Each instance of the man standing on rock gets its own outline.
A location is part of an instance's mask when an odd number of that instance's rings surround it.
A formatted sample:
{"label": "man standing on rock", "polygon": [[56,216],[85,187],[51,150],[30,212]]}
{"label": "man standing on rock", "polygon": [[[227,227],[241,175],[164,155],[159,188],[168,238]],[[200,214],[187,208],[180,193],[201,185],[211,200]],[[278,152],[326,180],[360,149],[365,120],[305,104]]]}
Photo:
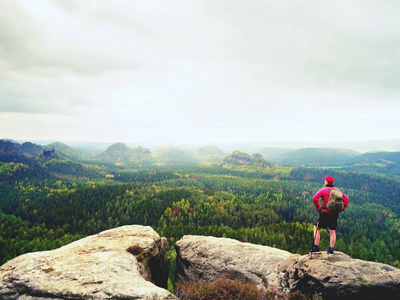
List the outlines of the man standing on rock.
{"label": "man standing on rock", "polygon": [[[310,252],[313,253],[321,253],[319,246],[320,240],[320,228],[328,228],[330,235],[330,247],[326,251],[330,254],[334,254],[334,248],[336,240],[336,233],[337,221],[339,212],[345,210],[349,203],[349,198],[342,192],[337,188],[334,187],[334,178],[331,176],[323,177],[324,181],[324,187],[319,190],[313,197],[313,202],[320,215],[314,227],[314,244]],[[328,202],[329,199],[333,190],[338,193],[339,198],[341,194],[342,202],[342,206],[338,211],[327,208]],[[321,198],[321,206],[319,201]]]}

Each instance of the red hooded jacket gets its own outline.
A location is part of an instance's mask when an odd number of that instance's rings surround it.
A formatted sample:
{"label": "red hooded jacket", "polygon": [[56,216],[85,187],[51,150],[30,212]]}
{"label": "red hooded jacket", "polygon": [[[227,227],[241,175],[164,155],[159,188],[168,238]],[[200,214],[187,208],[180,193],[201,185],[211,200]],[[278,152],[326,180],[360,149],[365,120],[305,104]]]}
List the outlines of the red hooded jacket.
{"label": "red hooded jacket", "polygon": [[[326,206],[329,199],[330,193],[329,187],[331,189],[335,189],[341,192],[343,196],[344,211],[346,209],[349,203],[349,198],[341,191],[337,188],[332,186],[327,186],[322,188],[313,196],[313,202],[317,210],[319,211],[321,210],[321,206]],[[322,212],[327,213],[329,213],[328,209],[322,209]],[[320,206],[319,200],[321,197],[321,204]]]}

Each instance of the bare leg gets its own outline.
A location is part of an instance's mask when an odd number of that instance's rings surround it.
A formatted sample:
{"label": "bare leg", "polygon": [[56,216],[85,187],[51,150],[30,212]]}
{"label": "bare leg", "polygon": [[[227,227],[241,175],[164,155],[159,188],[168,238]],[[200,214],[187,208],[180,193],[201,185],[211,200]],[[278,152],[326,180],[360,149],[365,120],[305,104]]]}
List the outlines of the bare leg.
{"label": "bare leg", "polygon": [[315,239],[314,243],[315,245],[319,245],[320,241],[320,228],[317,228],[315,225],[314,227],[314,233]]}
{"label": "bare leg", "polygon": [[333,247],[335,246],[336,238],[336,234],[335,230],[330,230],[329,228],[330,238],[330,247],[334,248]]}

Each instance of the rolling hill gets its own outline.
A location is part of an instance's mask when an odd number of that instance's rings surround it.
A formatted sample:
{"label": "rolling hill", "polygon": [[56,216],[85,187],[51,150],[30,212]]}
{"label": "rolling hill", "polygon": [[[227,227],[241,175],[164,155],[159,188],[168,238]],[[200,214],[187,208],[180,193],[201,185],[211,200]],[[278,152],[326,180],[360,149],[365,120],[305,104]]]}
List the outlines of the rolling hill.
{"label": "rolling hill", "polygon": [[324,148],[303,148],[301,149],[295,150],[287,152],[273,158],[268,157],[273,162],[284,165],[297,166],[336,166],[348,164],[349,160],[359,155],[357,152],[350,150],[346,149]]}

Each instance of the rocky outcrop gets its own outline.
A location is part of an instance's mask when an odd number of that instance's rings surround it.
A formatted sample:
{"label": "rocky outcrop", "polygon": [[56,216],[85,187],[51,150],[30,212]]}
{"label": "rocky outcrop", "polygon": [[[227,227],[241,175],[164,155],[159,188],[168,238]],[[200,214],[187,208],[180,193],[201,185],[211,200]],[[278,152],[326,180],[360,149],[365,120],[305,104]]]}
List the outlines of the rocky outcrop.
{"label": "rocky outcrop", "polygon": [[230,155],[228,155],[225,159],[224,157],[223,163],[239,165],[251,165],[253,164],[253,160],[251,156],[248,154],[238,150],[233,151]]}
{"label": "rocky outcrop", "polygon": [[356,259],[351,259],[348,255],[336,251],[334,255],[328,255],[327,253],[315,254],[311,260],[309,255],[302,256],[298,255],[292,255],[287,259],[279,263],[278,268],[280,279],[282,289],[287,292],[300,291],[304,293],[311,294],[317,293],[321,294],[323,299],[396,299],[400,293],[400,269],[395,268],[388,265]]}
{"label": "rocky outcrop", "polygon": [[117,228],[84,238],[55,250],[25,254],[11,260],[0,267],[0,299],[43,299],[47,298],[60,299],[176,299],[173,295],[166,290],[168,271],[168,260],[166,256],[167,243],[165,238],[161,238],[151,227],[132,225]]}
{"label": "rocky outcrop", "polygon": [[43,155],[46,157],[51,157],[55,155],[56,153],[56,149],[53,147],[48,147],[43,150]]}
{"label": "rocky outcrop", "polygon": [[[167,239],[161,237],[150,227],[132,225],[112,229],[80,240],[55,250],[25,254],[11,260],[0,267],[0,299],[126,299],[177,299],[166,290],[168,271],[168,260],[166,256]],[[400,292],[400,269],[383,264],[353,259],[337,250],[333,256],[323,253],[310,256],[293,255],[288,252],[270,247],[240,242],[232,239],[187,235],[176,243],[177,256],[176,281],[185,280],[196,281],[200,279],[211,282],[223,276],[234,280],[254,283],[261,287],[274,289],[280,292],[290,293],[296,291],[311,295],[318,293],[324,299],[397,299]]]}
{"label": "rocky outcrop", "polygon": [[254,153],[252,156],[253,165],[258,166],[264,167],[267,166],[272,166],[272,164],[266,161],[263,156],[259,153]]}
{"label": "rocky outcrop", "polygon": [[145,161],[148,161],[152,159],[152,155],[150,149],[142,147],[132,148],[123,143],[115,143],[108,147],[106,151],[97,155],[98,160],[99,159],[113,162],[138,163]]}
{"label": "rocky outcrop", "polygon": [[356,259],[352,259],[344,253],[336,251],[333,256],[326,253],[314,254],[312,258],[308,255],[292,255],[288,252],[269,247],[239,242],[231,239],[199,236],[185,236],[176,243],[177,257],[177,269],[176,280],[183,280],[196,281],[200,279],[207,281],[213,281],[221,276],[236,280],[255,283],[260,287],[271,288],[280,292],[291,293],[297,291],[310,295],[319,294],[325,299],[396,299],[400,293],[400,269],[395,268],[388,265]]}
{"label": "rocky outcrop", "polygon": [[261,287],[272,288],[279,288],[279,283],[277,273],[277,264],[292,255],[288,252],[270,247],[240,242],[232,239],[187,235],[177,242],[175,246],[177,253],[177,267],[176,280],[187,280],[194,281],[201,279],[208,281],[212,281],[222,276],[236,280],[255,283]]}
{"label": "rocky outcrop", "polygon": [[271,166],[273,165],[271,163],[266,161],[263,156],[259,153],[255,153],[251,156],[248,154],[244,152],[237,150],[235,150],[235,151],[223,159],[222,164],[243,165],[249,165],[262,167]]}

